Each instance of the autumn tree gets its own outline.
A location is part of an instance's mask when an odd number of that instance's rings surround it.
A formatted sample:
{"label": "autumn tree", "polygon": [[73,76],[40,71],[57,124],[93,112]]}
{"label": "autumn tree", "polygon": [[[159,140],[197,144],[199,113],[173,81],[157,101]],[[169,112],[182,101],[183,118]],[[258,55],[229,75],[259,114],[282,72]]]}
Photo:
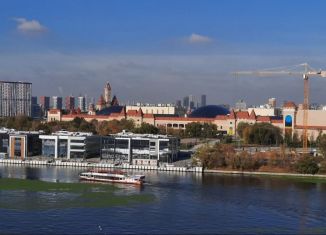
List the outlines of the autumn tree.
{"label": "autumn tree", "polygon": [[237,126],[237,132],[240,138],[244,138],[244,133],[245,129],[249,128],[250,126],[250,124],[244,122],[240,122]]}

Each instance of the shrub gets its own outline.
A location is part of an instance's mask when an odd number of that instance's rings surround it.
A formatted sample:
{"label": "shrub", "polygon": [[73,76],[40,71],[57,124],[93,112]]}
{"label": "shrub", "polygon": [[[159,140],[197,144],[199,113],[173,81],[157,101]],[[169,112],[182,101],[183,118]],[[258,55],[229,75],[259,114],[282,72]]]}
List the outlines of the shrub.
{"label": "shrub", "polygon": [[317,162],[315,158],[314,160],[314,157],[309,156],[305,156],[300,159],[299,159],[295,165],[295,168],[297,172],[304,174],[315,174],[319,171],[319,167]]}

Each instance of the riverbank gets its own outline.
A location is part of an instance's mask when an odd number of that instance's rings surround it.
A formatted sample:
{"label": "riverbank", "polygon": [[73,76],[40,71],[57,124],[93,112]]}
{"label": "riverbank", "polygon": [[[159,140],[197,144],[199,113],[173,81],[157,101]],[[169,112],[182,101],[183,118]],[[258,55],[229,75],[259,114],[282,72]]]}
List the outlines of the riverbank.
{"label": "riverbank", "polygon": [[310,179],[314,181],[319,180],[323,180],[321,181],[326,182],[326,175],[318,174],[312,175],[314,174],[308,174],[292,173],[288,173],[284,172],[280,173],[268,172],[246,171],[223,170],[211,170],[205,169],[204,168],[203,173],[212,174],[231,175],[235,175],[254,176],[265,176],[272,177],[289,178],[293,178]]}
{"label": "riverbank", "polygon": [[185,172],[205,174],[235,175],[254,176],[268,176],[273,177],[292,178],[311,179],[315,181],[317,180],[321,180],[326,182],[326,175],[316,174],[315,175],[309,174],[292,173],[282,172],[283,173],[275,172],[268,172],[246,171],[224,170],[214,170],[204,169],[201,167],[196,167],[188,168],[184,167],[166,166],[162,167],[152,166],[140,166],[125,164],[119,165],[117,166],[113,164],[105,163],[76,162],[66,162],[56,161],[52,162],[41,160],[27,160],[23,161],[18,159],[0,159],[0,164],[5,165],[11,165],[34,166],[53,166],[64,167],[87,168],[107,168],[133,170],[157,171],[178,172]]}
{"label": "riverbank", "polygon": [[172,165],[154,166],[138,165],[122,164],[118,165],[107,163],[99,163],[83,162],[79,162],[69,161],[71,162],[56,160],[57,161],[34,160],[7,159],[0,159],[0,164],[11,165],[15,165],[42,166],[58,166],[67,167],[90,168],[112,168],[117,169],[136,170],[140,170],[163,171],[184,172],[203,173],[203,167],[177,167]]}

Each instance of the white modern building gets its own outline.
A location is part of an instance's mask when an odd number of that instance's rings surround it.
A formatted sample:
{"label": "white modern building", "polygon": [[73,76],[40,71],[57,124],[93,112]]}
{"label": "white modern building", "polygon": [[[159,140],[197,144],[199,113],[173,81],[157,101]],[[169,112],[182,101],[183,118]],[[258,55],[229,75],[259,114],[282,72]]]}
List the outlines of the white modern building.
{"label": "white modern building", "polygon": [[265,106],[261,105],[263,106],[249,108],[247,109],[248,113],[251,113],[253,110],[257,116],[267,116],[271,117],[276,116],[280,116],[281,114],[281,110],[282,109],[273,107]]}
{"label": "white modern building", "polygon": [[86,98],[84,96],[80,96],[79,98],[78,96],[78,106],[81,111],[81,112],[85,112],[86,110]]}
{"label": "white modern building", "polygon": [[122,132],[117,134],[109,136],[102,137],[101,159],[106,160],[113,163],[127,163],[135,165],[158,165],[161,163],[169,163],[175,161],[177,157],[179,149],[179,140],[175,137],[164,135],[140,134],[136,134],[128,132]]}
{"label": "white modern building", "polygon": [[100,157],[100,143],[101,137],[94,135],[91,133],[81,132],[77,132],[60,131],[47,135],[40,135],[39,137],[42,141],[42,156],[53,157],[56,159],[60,158],[67,159],[84,159],[94,157]]}

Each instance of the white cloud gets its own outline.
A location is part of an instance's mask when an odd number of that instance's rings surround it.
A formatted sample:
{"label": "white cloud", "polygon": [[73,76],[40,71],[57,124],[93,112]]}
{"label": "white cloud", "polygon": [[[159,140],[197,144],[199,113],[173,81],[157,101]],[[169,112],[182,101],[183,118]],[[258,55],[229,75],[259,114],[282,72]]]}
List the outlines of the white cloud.
{"label": "white cloud", "polygon": [[28,20],[24,18],[14,18],[14,19],[17,23],[17,30],[24,33],[38,33],[43,32],[47,30],[48,29],[39,22],[40,21],[34,20]]}
{"label": "white cloud", "polygon": [[193,33],[188,37],[187,38],[188,43],[194,44],[203,43],[209,43],[213,41],[213,39],[209,37],[202,35],[194,33]]}

